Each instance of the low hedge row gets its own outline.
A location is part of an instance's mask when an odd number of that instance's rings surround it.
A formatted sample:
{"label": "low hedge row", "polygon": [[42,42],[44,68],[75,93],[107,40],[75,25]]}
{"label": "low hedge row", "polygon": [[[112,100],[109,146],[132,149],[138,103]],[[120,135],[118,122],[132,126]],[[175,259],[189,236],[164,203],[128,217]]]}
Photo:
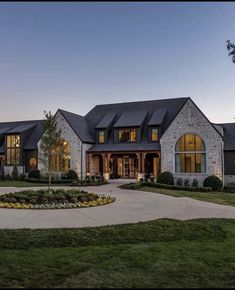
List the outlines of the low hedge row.
{"label": "low hedge row", "polygon": [[[28,182],[35,183],[49,184],[48,183],[48,179],[45,178],[41,179],[43,178],[38,179],[36,178],[25,178],[24,180]],[[63,179],[57,179],[59,180],[52,179],[51,182],[53,184],[68,184],[73,182],[75,180]]]}
{"label": "low hedge row", "polygon": [[209,187],[189,187],[173,185],[168,185],[159,183],[151,182],[138,182],[136,183],[131,183],[122,185],[119,187],[126,189],[139,189],[144,186],[148,186],[150,187],[167,189],[176,190],[181,190],[195,192],[211,192],[213,188]]}

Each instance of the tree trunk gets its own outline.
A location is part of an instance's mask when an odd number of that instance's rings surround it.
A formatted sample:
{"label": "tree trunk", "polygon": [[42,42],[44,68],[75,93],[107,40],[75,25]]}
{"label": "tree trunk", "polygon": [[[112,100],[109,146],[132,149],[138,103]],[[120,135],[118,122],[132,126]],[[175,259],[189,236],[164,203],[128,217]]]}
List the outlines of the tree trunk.
{"label": "tree trunk", "polygon": [[52,177],[51,173],[49,173],[48,180],[48,191],[50,191],[51,187],[51,177]]}

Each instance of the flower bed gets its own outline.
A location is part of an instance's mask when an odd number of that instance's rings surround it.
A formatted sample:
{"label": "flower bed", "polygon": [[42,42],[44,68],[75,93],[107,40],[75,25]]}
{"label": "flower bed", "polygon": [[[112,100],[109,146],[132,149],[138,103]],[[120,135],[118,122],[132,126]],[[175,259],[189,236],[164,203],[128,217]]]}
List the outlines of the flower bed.
{"label": "flower bed", "polygon": [[28,209],[53,209],[76,208],[80,208],[96,206],[108,204],[115,200],[115,198],[109,195],[105,194],[87,193],[89,192],[78,190],[67,190],[60,189],[56,190],[36,190],[38,191],[26,190],[24,191],[5,194],[0,196],[0,208]]}

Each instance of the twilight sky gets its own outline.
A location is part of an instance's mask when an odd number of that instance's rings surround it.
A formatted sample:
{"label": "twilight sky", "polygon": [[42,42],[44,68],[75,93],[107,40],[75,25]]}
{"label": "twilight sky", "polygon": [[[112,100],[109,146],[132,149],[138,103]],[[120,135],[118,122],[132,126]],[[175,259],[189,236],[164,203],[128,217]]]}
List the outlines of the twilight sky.
{"label": "twilight sky", "polygon": [[230,39],[235,43],[235,3],[138,3],[84,3],[49,3],[24,3],[0,3],[0,121],[39,119],[43,118],[43,109],[55,111],[60,108],[84,115],[96,104],[181,97],[191,97],[212,122],[235,122],[235,65],[228,56],[225,40]]}

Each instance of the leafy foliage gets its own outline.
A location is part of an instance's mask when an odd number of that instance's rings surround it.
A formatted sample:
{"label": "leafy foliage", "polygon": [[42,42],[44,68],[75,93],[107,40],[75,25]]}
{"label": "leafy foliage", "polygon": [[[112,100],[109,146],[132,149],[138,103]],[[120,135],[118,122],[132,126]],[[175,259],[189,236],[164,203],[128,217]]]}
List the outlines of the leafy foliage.
{"label": "leafy foliage", "polygon": [[36,169],[35,170],[31,170],[28,175],[28,178],[34,178],[38,179],[42,176],[40,176],[40,171]]}
{"label": "leafy foliage", "polygon": [[203,186],[206,187],[211,187],[213,191],[214,190],[221,190],[222,186],[222,182],[217,176],[211,175],[212,176],[208,176],[207,179],[206,177],[203,183]]}
{"label": "leafy foliage", "polygon": [[59,189],[55,190],[36,190],[38,191],[31,190],[26,190],[24,191],[5,194],[0,196],[0,201],[2,202],[17,203],[21,203],[26,204],[24,203],[36,204],[59,203],[73,203],[89,201],[93,201],[99,198],[98,194],[93,193],[89,193],[85,191],[75,190],[68,190]]}
{"label": "leafy foliage", "polygon": [[48,112],[44,111],[45,118],[44,123],[44,133],[42,136],[40,144],[40,148],[43,153],[43,158],[41,158],[41,160],[46,166],[47,164],[48,178],[49,182],[48,184],[50,189],[52,173],[51,171],[51,167],[52,157],[56,149],[58,152],[57,153],[63,154],[65,147],[64,143],[61,138],[61,130],[58,128],[56,119],[55,118],[51,111]]}
{"label": "leafy foliage", "polygon": [[227,40],[227,49],[229,52],[229,56],[233,57],[232,58],[233,63],[235,63],[235,45],[233,42],[232,44],[230,40]]}
{"label": "leafy foliage", "polygon": [[157,181],[159,183],[163,184],[174,185],[174,178],[171,172],[166,171],[164,172],[163,172],[158,176]]}

